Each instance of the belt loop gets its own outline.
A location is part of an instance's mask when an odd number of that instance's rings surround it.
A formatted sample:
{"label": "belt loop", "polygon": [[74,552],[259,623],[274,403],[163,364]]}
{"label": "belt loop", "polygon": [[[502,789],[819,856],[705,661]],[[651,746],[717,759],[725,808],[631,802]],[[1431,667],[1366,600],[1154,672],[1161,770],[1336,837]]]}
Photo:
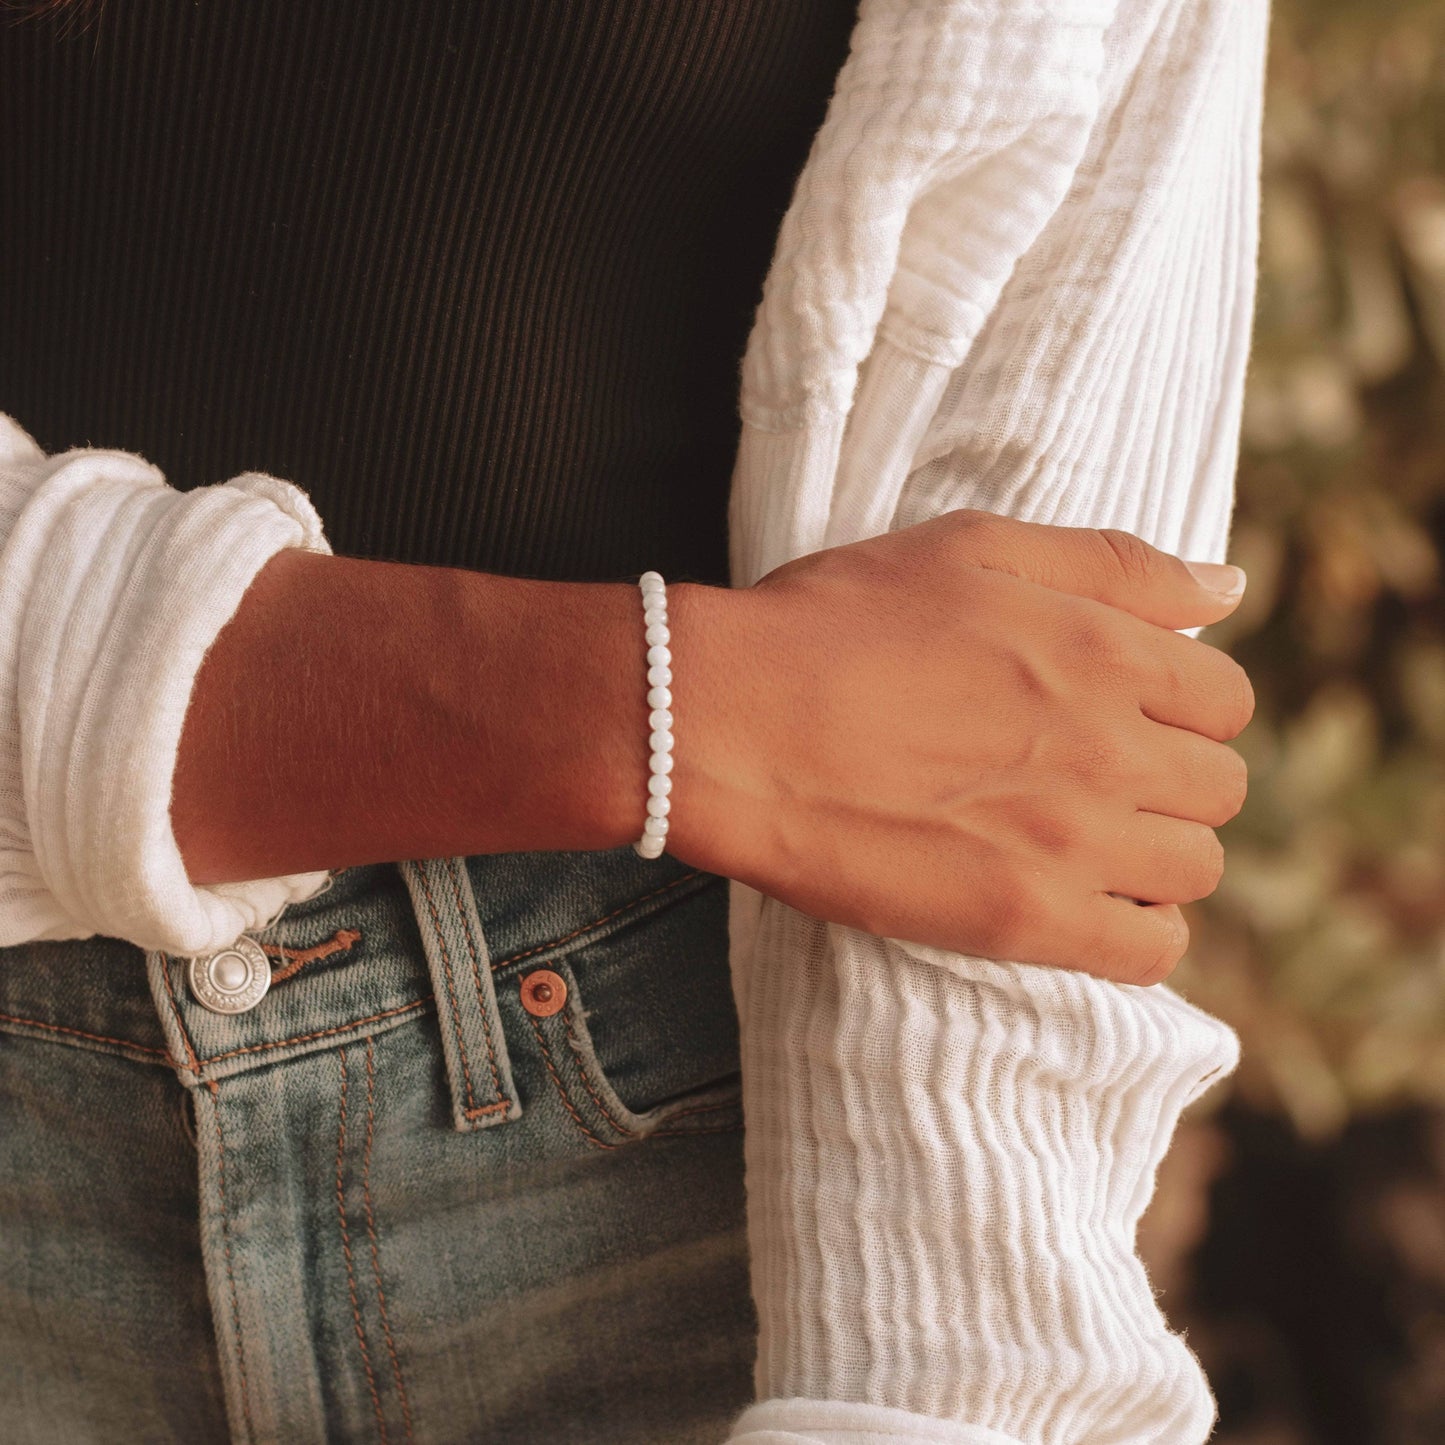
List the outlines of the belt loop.
{"label": "belt loop", "polygon": [[490,960],[464,858],[405,860],[398,865],[411,894],[433,984],[449,1080],[455,1128],[466,1132],[517,1119],[522,1111],[513,1080],[491,973]]}

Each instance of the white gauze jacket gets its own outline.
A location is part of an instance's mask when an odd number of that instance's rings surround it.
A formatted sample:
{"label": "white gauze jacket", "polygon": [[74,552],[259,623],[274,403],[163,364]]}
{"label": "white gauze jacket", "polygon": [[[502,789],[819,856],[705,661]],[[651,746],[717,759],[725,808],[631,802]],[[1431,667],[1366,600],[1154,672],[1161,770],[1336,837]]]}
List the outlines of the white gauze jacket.
{"label": "white gauze jacket", "polygon": [[[1254,296],[1266,7],[1262,0],[977,0],[931,4],[865,0],[846,65],[786,218],[744,363],[741,444],[729,513],[733,583],[747,586],[786,560],[968,506],[1042,522],[1123,528],[1186,558],[1224,559]],[[822,922],[732,882],[731,959],[740,1014],[752,1279],[761,1327],[754,1406],[734,1426],[738,1445],[929,1440],[964,1445],[1195,1445],[1208,1436],[1216,1412],[1199,1364],[1162,1318],[1135,1248],[1136,1227],[1181,1109],[1238,1057],[1232,1031],[1165,988],[1124,987],[1072,972],[969,957]]]}
{"label": "white gauze jacket", "polygon": [[[746,586],[788,559],[968,505],[1040,521],[1122,527],[1187,557],[1221,560],[1227,538],[1254,278],[1265,0],[863,0],[846,62],[786,214],[744,361],[729,528],[733,585]],[[1181,1108],[1236,1058],[1234,1035],[1167,989],[1114,986],[1079,973],[973,958],[825,924],[732,882],[731,958],[742,1032],[750,1240],[760,1324],[756,1404],[737,1421],[731,1439],[753,1445],[925,1440],[997,1445],[1189,1444],[1206,1437],[1214,1408],[1198,1364],[1161,1317],[1134,1248],[1134,1230]],[[0,416],[0,945],[103,934],[182,955],[217,950],[324,887],[326,872],[195,888],[187,879],[168,818],[180,729],[200,662],[261,566],[282,547],[331,550],[304,490],[258,473],[180,494],[136,455],[89,447],[46,458],[17,424]]]}

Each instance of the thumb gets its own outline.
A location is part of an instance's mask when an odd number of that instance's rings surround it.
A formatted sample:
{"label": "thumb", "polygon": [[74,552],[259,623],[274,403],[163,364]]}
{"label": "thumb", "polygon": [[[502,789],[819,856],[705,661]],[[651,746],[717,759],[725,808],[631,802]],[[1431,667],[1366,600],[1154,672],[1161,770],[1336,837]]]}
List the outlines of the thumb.
{"label": "thumb", "polygon": [[1114,606],[1148,622],[1174,630],[1204,626],[1226,617],[1237,607],[1245,588],[1246,576],[1238,566],[1180,559],[1125,531],[1029,523],[988,513],[949,513],[960,520],[960,543],[966,561],[976,566],[1005,571],[1025,581]]}

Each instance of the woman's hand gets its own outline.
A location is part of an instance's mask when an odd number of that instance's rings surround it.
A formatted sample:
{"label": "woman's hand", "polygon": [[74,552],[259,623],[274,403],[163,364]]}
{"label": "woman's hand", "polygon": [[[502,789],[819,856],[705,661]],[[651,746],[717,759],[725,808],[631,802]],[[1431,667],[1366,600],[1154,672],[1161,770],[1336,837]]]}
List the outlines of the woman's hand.
{"label": "woman's hand", "polygon": [[1217,622],[1237,605],[1244,577],[1234,568],[1187,565],[1126,533],[1025,523],[962,509],[903,530],[794,559],[746,589],[672,588],[678,707],[670,852],[693,865],[734,877],[809,914],[874,933],[977,955],[1068,967],[1131,983],[1164,979],[1185,952],[1189,931],[1177,905],[1211,894],[1222,874],[1222,849],[1213,831],[1240,811],[1246,792],[1246,766],[1226,743],[1249,723],[1254,696],[1243,670],[1216,649],[1174,631]]}

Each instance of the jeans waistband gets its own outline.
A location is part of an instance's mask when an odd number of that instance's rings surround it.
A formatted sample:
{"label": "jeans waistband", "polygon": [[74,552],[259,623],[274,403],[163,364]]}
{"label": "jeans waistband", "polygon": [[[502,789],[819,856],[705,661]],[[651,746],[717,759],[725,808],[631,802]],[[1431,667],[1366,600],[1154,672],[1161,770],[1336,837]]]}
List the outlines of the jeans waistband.
{"label": "jeans waistband", "polygon": [[325,892],[289,907],[268,928],[251,933],[273,964],[269,991],[253,1009],[232,1015],[211,1012],[192,995],[187,979],[188,957],[141,950],[111,937],[29,943],[0,951],[0,1028],[169,1066],[191,1087],[345,1042],[349,1036],[380,1033],[434,1010],[441,1026],[456,1128],[473,1130],[516,1117],[518,1106],[496,1004],[494,978],[580,951],[698,889],[725,881],[672,858],[642,859],[628,844],[612,850],[499,854],[362,865],[339,871]]}

